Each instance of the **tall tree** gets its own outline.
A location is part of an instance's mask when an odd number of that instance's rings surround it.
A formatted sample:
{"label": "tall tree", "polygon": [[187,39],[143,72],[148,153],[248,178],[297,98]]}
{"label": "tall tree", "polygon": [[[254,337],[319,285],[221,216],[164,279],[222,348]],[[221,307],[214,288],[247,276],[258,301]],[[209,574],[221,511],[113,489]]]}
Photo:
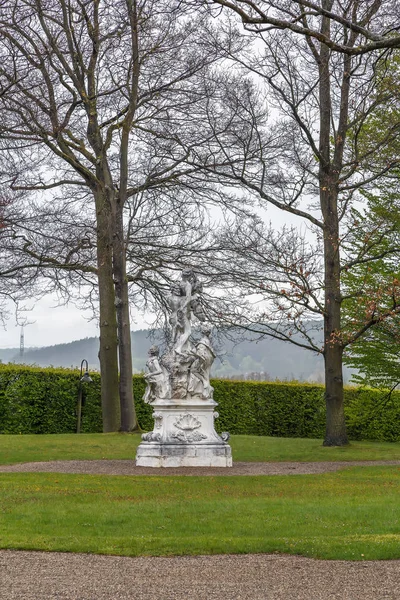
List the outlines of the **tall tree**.
{"label": "tall tree", "polygon": [[[366,209],[353,210],[353,219],[359,224],[349,241],[362,258],[356,268],[345,272],[343,278],[347,291],[346,317],[349,329],[354,329],[354,324],[362,321],[367,313],[371,314],[376,321],[375,327],[357,339],[356,343],[348,347],[345,356],[346,363],[358,370],[353,378],[356,382],[379,387],[394,388],[399,384],[398,361],[400,338],[400,326],[399,315],[396,309],[399,302],[400,286],[399,260],[400,250],[400,219],[399,215],[400,191],[400,171],[397,165],[391,172],[391,176],[381,183],[377,183],[371,191],[364,191]],[[382,106],[378,106],[370,115],[364,127],[360,142],[363,147],[370,150],[373,140],[381,139],[388,130],[400,131],[400,55],[398,51],[392,53],[389,60],[379,69],[380,75],[374,97],[383,96],[390,97],[390,102]],[[379,163],[398,165],[400,150],[399,135],[379,154]]]}
{"label": "tall tree", "polygon": [[[341,287],[341,274],[362,259],[349,255],[350,247],[343,247],[353,225],[348,212],[360,189],[370,186],[396,166],[391,162],[385,165],[377,159],[396,134],[396,129],[388,128],[368,149],[359,142],[365,122],[378,103],[386,103],[390,98],[373,96],[379,74],[376,65],[387,60],[388,48],[400,46],[400,39],[393,28],[395,5],[391,2],[362,2],[350,0],[344,4],[333,0],[281,2],[265,0],[255,3],[250,0],[217,0],[206,3],[208,7],[224,7],[232,25],[232,13],[244,24],[244,35],[254,40],[253,52],[231,53],[232,60],[245,72],[251,72],[264,87],[266,99],[277,110],[276,129],[280,134],[281,157],[278,165],[269,163],[263,128],[258,128],[259,163],[219,173],[231,182],[242,185],[248,192],[262,201],[304,220],[316,239],[314,246],[295,228],[287,227],[278,233],[268,229],[255,218],[248,227],[241,223],[234,236],[227,231],[224,240],[226,251],[221,271],[232,286],[242,280],[245,291],[265,300],[264,307],[251,317],[235,309],[237,320],[246,326],[322,353],[325,360],[325,390],[327,414],[325,445],[342,445],[347,443],[343,406],[342,360],[344,348],[374,324],[374,318],[367,319],[351,336],[343,335],[342,318],[345,294]],[[313,333],[318,315],[323,318],[323,347],[318,344]]]}
{"label": "tall tree", "polygon": [[[205,181],[198,175],[205,166],[218,161],[208,118],[211,108],[225,101],[224,78],[212,66],[224,53],[205,16],[184,8],[180,1],[130,0],[59,0],[17,0],[12,5],[6,0],[0,2],[1,118],[3,178],[13,189],[40,192],[44,202],[52,202],[57,189],[69,202],[75,196],[82,209],[82,218],[95,216],[96,230],[94,248],[96,252],[95,274],[98,280],[103,422],[105,432],[116,430],[120,427],[126,432],[136,427],[132,392],[128,277],[126,270],[127,229],[125,219],[139,197],[155,202],[156,190],[173,187],[179,179],[191,189]],[[216,128],[221,136],[234,128],[235,107],[232,102],[232,109]],[[119,352],[120,375],[119,382],[117,348]]]}
{"label": "tall tree", "polygon": [[373,193],[366,192],[367,210],[353,210],[353,217],[357,225],[347,243],[352,245],[359,258],[357,265],[343,273],[343,283],[346,289],[345,318],[344,327],[350,337],[358,330],[362,332],[362,324],[374,320],[374,327],[367,329],[364,335],[359,335],[353,344],[346,347],[345,362],[357,370],[352,379],[358,383],[379,387],[394,388],[399,384],[398,360],[400,339],[400,273],[399,268],[400,246],[400,219],[399,215],[400,191],[399,186],[400,180],[395,170],[393,179],[381,186],[377,186]]}

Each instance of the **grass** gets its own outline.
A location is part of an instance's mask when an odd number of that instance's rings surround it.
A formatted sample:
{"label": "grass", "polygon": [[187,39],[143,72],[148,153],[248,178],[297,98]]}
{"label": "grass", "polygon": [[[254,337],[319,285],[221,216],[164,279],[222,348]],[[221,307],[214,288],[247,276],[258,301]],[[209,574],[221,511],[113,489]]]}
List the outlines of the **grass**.
{"label": "grass", "polygon": [[286,462],[305,462],[371,460],[400,460],[400,443],[361,441],[352,441],[347,447],[322,447],[322,440],[294,438],[261,437],[240,435],[231,437],[230,443],[232,447],[233,459],[237,461]]}
{"label": "grass", "polygon": [[46,435],[0,435],[0,464],[14,464],[20,462],[29,462],[63,460],[134,459],[137,447],[140,442],[140,434],[63,434]]}
{"label": "grass", "polygon": [[[63,434],[61,435],[0,435],[0,464],[14,464],[20,462],[60,460],[97,459],[133,459],[141,436],[137,434]],[[326,448],[322,446],[322,440],[291,438],[280,438],[249,436],[232,436],[231,443],[234,461],[340,461],[363,460],[400,460],[400,443],[378,442],[352,442],[349,446],[341,448]]]}
{"label": "grass", "polygon": [[[400,468],[396,467],[351,469],[336,473],[309,476],[237,477],[137,477],[4,473],[0,475],[0,548],[8,548],[98,553],[134,556],[149,555],[279,552],[331,559],[377,559],[400,558]],[[140,435],[108,434],[0,436],[0,464],[11,464],[19,462],[76,459],[134,459]],[[324,448],[321,440],[272,438],[249,436],[232,436],[231,443],[235,461],[292,461],[379,460],[400,459],[400,443],[354,442],[344,448]]]}
{"label": "grass", "polygon": [[99,553],[131,556],[150,555],[280,552],[329,559],[400,559],[400,467],[364,467],[320,475],[258,477],[122,477],[49,474],[2,474],[0,478],[0,547],[5,548]]}

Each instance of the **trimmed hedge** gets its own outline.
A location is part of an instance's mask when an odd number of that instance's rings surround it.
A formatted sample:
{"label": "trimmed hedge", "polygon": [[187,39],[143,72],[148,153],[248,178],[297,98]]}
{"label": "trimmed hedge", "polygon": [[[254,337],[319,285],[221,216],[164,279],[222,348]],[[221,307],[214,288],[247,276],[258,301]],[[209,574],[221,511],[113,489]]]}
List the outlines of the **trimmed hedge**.
{"label": "trimmed hedge", "polygon": [[400,391],[390,393],[386,390],[373,390],[369,388],[354,387],[346,390],[346,402],[345,409],[347,429],[350,439],[359,440],[363,439],[367,440],[371,440],[395,442],[400,441]]}
{"label": "trimmed hedge", "polygon": [[[324,386],[315,384],[214,380],[214,397],[218,405],[217,410],[219,414],[216,424],[218,431],[228,431],[232,434],[241,434],[288,437],[324,438],[325,418]],[[79,385],[79,371],[49,368],[44,369],[17,365],[0,365],[0,433],[73,433],[76,429],[76,407]],[[394,392],[389,396],[387,392],[361,388],[345,388],[345,409],[349,439],[362,439],[386,441],[400,441],[400,392]],[[100,374],[91,372],[93,383],[83,385],[82,432],[102,432],[100,394]],[[152,407],[142,402],[145,386],[143,377],[134,375],[133,383],[138,420],[143,431],[153,429]]]}
{"label": "trimmed hedge", "polygon": [[[0,365],[0,433],[68,433],[76,431],[76,409],[79,386],[79,371],[56,368],[45,369],[15,365]],[[82,432],[102,432],[102,423],[100,399],[100,374],[91,374],[94,383],[83,385]]]}

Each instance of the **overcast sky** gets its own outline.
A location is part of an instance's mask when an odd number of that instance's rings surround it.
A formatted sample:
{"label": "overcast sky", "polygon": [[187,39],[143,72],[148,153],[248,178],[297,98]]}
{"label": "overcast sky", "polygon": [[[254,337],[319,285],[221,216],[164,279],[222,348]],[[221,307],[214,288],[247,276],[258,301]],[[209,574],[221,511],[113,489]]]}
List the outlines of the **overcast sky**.
{"label": "overcast sky", "polygon": [[[91,319],[92,315],[91,310],[85,311],[79,310],[73,305],[59,306],[56,297],[48,296],[32,305],[30,310],[23,314],[27,321],[24,330],[24,342],[25,348],[47,346],[70,342],[88,337],[98,336],[99,332],[96,319]],[[281,228],[284,224],[300,226],[302,233],[306,232],[303,219],[282,211],[270,205],[267,210],[263,209],[255,209],[266,222],[271,221],[276,229]],[[4,327],[0,326],[0,348],[19,348],[21,328],[16,322],[13,305],[9,304],[9,310],[11,314]],[[151,326],[153,321],[153,314],[146,317],[137,317],[135,322],[131,322],[131,330],[143,329]]]}
{"label": "overcast sky", "polygon": [[[99,332],[96,320],[90,320],[92,312],[79,310],[72,305],[66,306],[57,306],[57,299],[48,296],[36,304],[30,311],[25,313],[28,323],[24,328],[24,347],[47,346],[69,342],[87,337],[99,336]],[[6,323],[5,328],[0,326],[0,348],[12,347],[19,348],[21,328],[16,322],[15,316],[12,314]],[[131,323],[131,330],[146,328],[151,323],[141,319],[135,323]],[[10,305],[10,311],[14,309]]]}

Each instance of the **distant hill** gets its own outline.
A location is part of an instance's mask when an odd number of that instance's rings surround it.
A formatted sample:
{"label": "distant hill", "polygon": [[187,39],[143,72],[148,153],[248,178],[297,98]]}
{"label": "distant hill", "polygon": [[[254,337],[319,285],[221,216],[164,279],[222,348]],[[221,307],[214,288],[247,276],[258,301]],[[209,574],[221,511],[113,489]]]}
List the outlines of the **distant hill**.
{"label": "distant hill", "polygon": [[[241,339],[236,335],[236,341],[226,340],[216,343],[217,353],[217,358],[214,364],[213,373],[215,377],[235,377],[259,378],[267,380],[291,380],[323,382],[323,361],[322,357],[288,343],[281,342],[268,337],[258,341],[237,341]],[[22,362],[19,355],[19,348],[0,350],[0,359],[4,362],[11,362],[42,366],[60,366],[68,368],[80,366],[82,359],[87,359],[90,370],[99,370],[98,352],[100,340],[96,337],[91,337],[64,344],[38,348],[26,348]],[[148,349],[154,343],[160,342],[161,333],[147,330],[140,330],[131,333],[132,343],[132,360],[134,372],[138,373],[144,370]],[[344,378],[347,383],[351,374],[349,370],[345,368]]]}
{"label": "distant hill", "polygon": [[0,358],[1,362],[5,363],[14,361],[17,356],[19,357],[19,352],[20,352],[19,348],[8,348],[6,349],[0,349]]}
{"label": "distant hill", "polygon": [[[63,367],[69,368],[80,366],[82,359],[87,359],[91,369],[99,369],[98,350],[99,340],[96,336],[91,338],[86,338],[68,343],[38,348],[25,348],[24,354],[21,361],[19,349],[16,351],[14,356],[9,361],[17,363],[21,363],[29,365]],[[0,357],[5,362],[2,355],[4,351],[0,349]]]}
{"label": "distant hill", "polygon": [[[82,359],[87,359],[90,369],[94,370],[98,370],[100,366],[98,357],[99,345],[99,337],[90,337],[67,343],[44,347],[36,348],[25,348],[24,354],[21,361],[19,348],[11,349],[0,349],[0,359],[4,362],[10,362],[21,363],[29,365],[62,367],[71,368],[79,367],[81,363]],[[138,373],[143,370],[147,359],[147,352],[154,339],[149,330],[139,330],[131,333],[133,354],[132,358],[133,362],[134,372]]]}

